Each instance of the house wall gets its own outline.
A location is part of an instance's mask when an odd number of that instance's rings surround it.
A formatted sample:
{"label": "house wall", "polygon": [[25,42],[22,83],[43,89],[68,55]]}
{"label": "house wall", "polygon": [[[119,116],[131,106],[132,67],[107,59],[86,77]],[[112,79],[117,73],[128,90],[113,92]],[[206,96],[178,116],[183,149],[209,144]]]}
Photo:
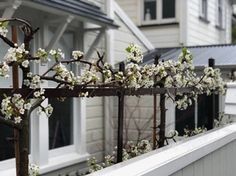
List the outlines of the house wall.
{"label": "house wall", "polygon": [[140,46],[143,52],[145,52],[148,50],[146,49],[145,49],[143,45],[134,35],[122,20],[115,14],[115,15],[114,19],[117,25],[119,25],[119,29],[113,31],[114,39],[114,60],[115,64],[116,64],[122,61],[126,60],[126,54],[125,50],[130,43],[134,43]]}
{"label": "house wall", "polygon": [[146,26],[141,26],[140,28],[141,30],[144,34],[155,47],[158,48],[173,47],[180,46],[180,37],[179,32],[180,34],[179,24],[172,24],[170,25],[166,25],[157,27],[155,26],[150,26],[152,27]]}
{"label": "house wall", "polygon": [[140,15],[139,11],[140,7],[140,3],[139,1],[141,0],[116,0],[116,1],[121,7],[133,22],[137,25],[141,24],[140,23],[139,17]]}
{"label": "house wall", "polygon": [[193,0],[189,0],[188,2],[187,0],[187,15],[188,13],[187,20],[187,27],[186,31],[187,37],[187,44],[188,46],[197,45],[220,44],[225,43],[230,43],[231,41],[231,19],[232,11],[230,3],[228,0],[223,2],[225,6],[224,11],[225,15],[223,20],[225,24],[225,29],[221,30],[216,27],[217,22],[216,17],[217,19],[217,5],[215,0],[208,0],[208,18],[209,22],[204,22],[203,20],[199,19],[199,15],[200,1]]}

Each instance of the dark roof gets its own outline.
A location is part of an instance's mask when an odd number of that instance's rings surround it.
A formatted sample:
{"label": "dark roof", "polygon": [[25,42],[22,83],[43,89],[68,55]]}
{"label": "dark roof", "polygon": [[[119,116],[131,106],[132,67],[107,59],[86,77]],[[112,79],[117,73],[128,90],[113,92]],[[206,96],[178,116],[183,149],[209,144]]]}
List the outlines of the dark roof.
{"label": "dark roof", "polygon": [[33,2],[35,2],[39,4],[48,6],[54,8],[73,14],[84,18],[99,22],[105,25],[106,26],[113,27],[117,28],[118,27],[114,22],[112,19],[108,18],[106,14],[102,12],[100,8],[98,6],[79,0],[33,0]]}
{"label": "dark roof", "polygon": [[[234,44],[223,44],[219,45],[212,45],[196,46],[192,46],[186,47],[190,51],[193,56],[193,62],[195,66],[199,67],[206,66],[208,63],[208,59],[210,58],[214,58],[215,60],[215,65],[220,67],[235,66],[236,66],[236,45]],[[161,56],[160,60],[167,60],[171,59],[173,60],[177,60],[179,55],[180,54],[183,47],[176,47],[174,48],[166,48],[156,49],[145,54],[144,55],[144,64],[149,64],[153,63],[156,56],[161,54]]]}

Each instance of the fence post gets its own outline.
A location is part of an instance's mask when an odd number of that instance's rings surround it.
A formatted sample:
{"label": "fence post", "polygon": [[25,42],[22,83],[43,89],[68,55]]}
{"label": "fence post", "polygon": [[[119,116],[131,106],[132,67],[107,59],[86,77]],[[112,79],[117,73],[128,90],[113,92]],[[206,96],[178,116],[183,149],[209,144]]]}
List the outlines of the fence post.
{"label": "fence post", "polygon": [[[118,92],[118,130],[117,147],[117,163],[122,162],[123,148],[123,131],[124,115],[124,94],[123,90],[120,90],[120,92]],[[124,62],[121,62],[119,65],[119,71],[123,72],[123,74],[125,70],[125,66]]]}
{"label": "fence post", "polygon": [[[208,130],[213,129],[215,114],[216,116],[216,97],[214,93],[213,93],[207,98],[208,100],[208,106],[207,110],[208,108],[207,117],[208,115],[207,124],[207,128]],[[215,68],[215,60],[212,58],[211,57],[208,61],[208,66],[214,68]]]}
{"label": "fence post", "polygon": [[[153,97],[153,150],[156,149],[157,143],[157,137],[156,139],[157,135],[157,94],[154,94]],[[157,65],[158,65],[159,59],[162,56],[160,55],[156,55],[156,57],[154,59],[154,64]],[[154,85],[156,84],[157,78],[158,77],[154,76]]]}

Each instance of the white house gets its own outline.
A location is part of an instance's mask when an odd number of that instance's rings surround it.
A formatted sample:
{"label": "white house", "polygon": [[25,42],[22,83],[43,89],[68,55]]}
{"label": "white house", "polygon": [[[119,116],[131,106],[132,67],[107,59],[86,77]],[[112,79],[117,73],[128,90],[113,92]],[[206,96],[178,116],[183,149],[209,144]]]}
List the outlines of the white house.
{"label": "white house", "polygon": [[[232,9],[230,0],[210,0],[206,1],[202,0],[162,0],[116,0],[71,0],[20,0],[4,1],[0,1],[0,13],[4,19],[14,17],[23,18],[31,22],[34,27],[40,27],[40,31],[36,36],[33,45],[32,52],[40,47],[48,50],[59,47],[65,52],[66,57],[70,57],[71,51],[74,49],[84,50],[86,58],[95,58],[94,48],[106,52],[106,59],[113,65],[125,59],[124,50],[130,42],[137,43],[142,47],[144,52],[148,52],[158,47],[170,47],[188,45],[230,43],[231,39],[231,17]],[[106,151],[112,151],[111,144],[116,135],[115,125],[113,125],[113,117],[116,117],[116,101],[112,98],[93,98],[91,99],[71,99],[60,105],[54,100],[48,100],[55,106],[55,118],[48,119],[44,117],[39,118],[35,113],[31,120],[30,155],[31,162],[39,165],[41,174],[50,176],[69,173],[85,167],[86,159],[91,156],[95,156],[101,161]],[[0,141],[0,175],[5,176],[14,175],[14,163],[13,155],[10,143],[5,141],[6,137],[12,136],[12,132],[8,129],[1,126]],[[146,117],[151,117],[152,113],[150,110],[152,103],[149,96],[139,100],[139,106],[141,106],[139,110],[135,110],[137,98],[127,98],[127,116],[131,115],[129,110],[133,112],[134,116],[144,124],[148,121]],[[39,72],[43,72],[49,66],[40,64],[34,66],[34,71]],[[3,58],[7,48],[1,41],[0,58]],[[1,86],[7,87],[11,85],[11,80],[6,80],[0,79]],[[168,117],[172,117],[174,108],[170,108]],[[19,42],[23,39],[19,32],[18,38]],[[169,123],[174,124],[173,118],[169,118]],[[145,131],[149,136],[151,129]],[[174,105],[170,103],[169,108]],[[47,84],[44,86],[53,86]],[[131,130],[130,133],[136,133]]]}
{"label": "white house", "polygon": [[130,1],[122,0],[116,0],[132,20],[152,43],[156,48],[199,45],[220,44],[231,43],[232,5],[235,2],[231,0],[189,0],[185,1],[181,0],[128,0]]}

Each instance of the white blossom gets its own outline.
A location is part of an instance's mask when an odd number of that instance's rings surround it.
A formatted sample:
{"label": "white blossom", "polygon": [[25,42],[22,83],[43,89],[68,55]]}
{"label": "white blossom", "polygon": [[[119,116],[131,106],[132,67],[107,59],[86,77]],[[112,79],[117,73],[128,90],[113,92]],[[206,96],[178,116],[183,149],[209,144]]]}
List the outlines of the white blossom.
{"label": "white blossom", "polygon": [[5,38],[8,32],[8,30],[6,26],[7,23],[1,22],[0,23],[0,35],[4,36]]}
{"label": "white blossom", "polygon": [[49,54],[53,57],[54,57],[55,60],[62,59],[64,59],[65,55],[62,51],[63,50],[59,49],[53,50],[55,49],[51,50],[50,49]]}
{"label": "white blossom", "polygon": [[22,120],[23,119],[19,116],[14,118],[16,124],[21,122]]}
{"label": "white blossom", "polygon": [[29,61],[28,60],[24,60],[21,64],[23,67],[27,68],[29,65]]}
{"label": "white blossom", "polygon": [[5,78],[9,77],[9,74],[8,74],[10,70],[10,68],[6,62],[3,62],[2,65],[0,63],[0,77],[5,77]]}

